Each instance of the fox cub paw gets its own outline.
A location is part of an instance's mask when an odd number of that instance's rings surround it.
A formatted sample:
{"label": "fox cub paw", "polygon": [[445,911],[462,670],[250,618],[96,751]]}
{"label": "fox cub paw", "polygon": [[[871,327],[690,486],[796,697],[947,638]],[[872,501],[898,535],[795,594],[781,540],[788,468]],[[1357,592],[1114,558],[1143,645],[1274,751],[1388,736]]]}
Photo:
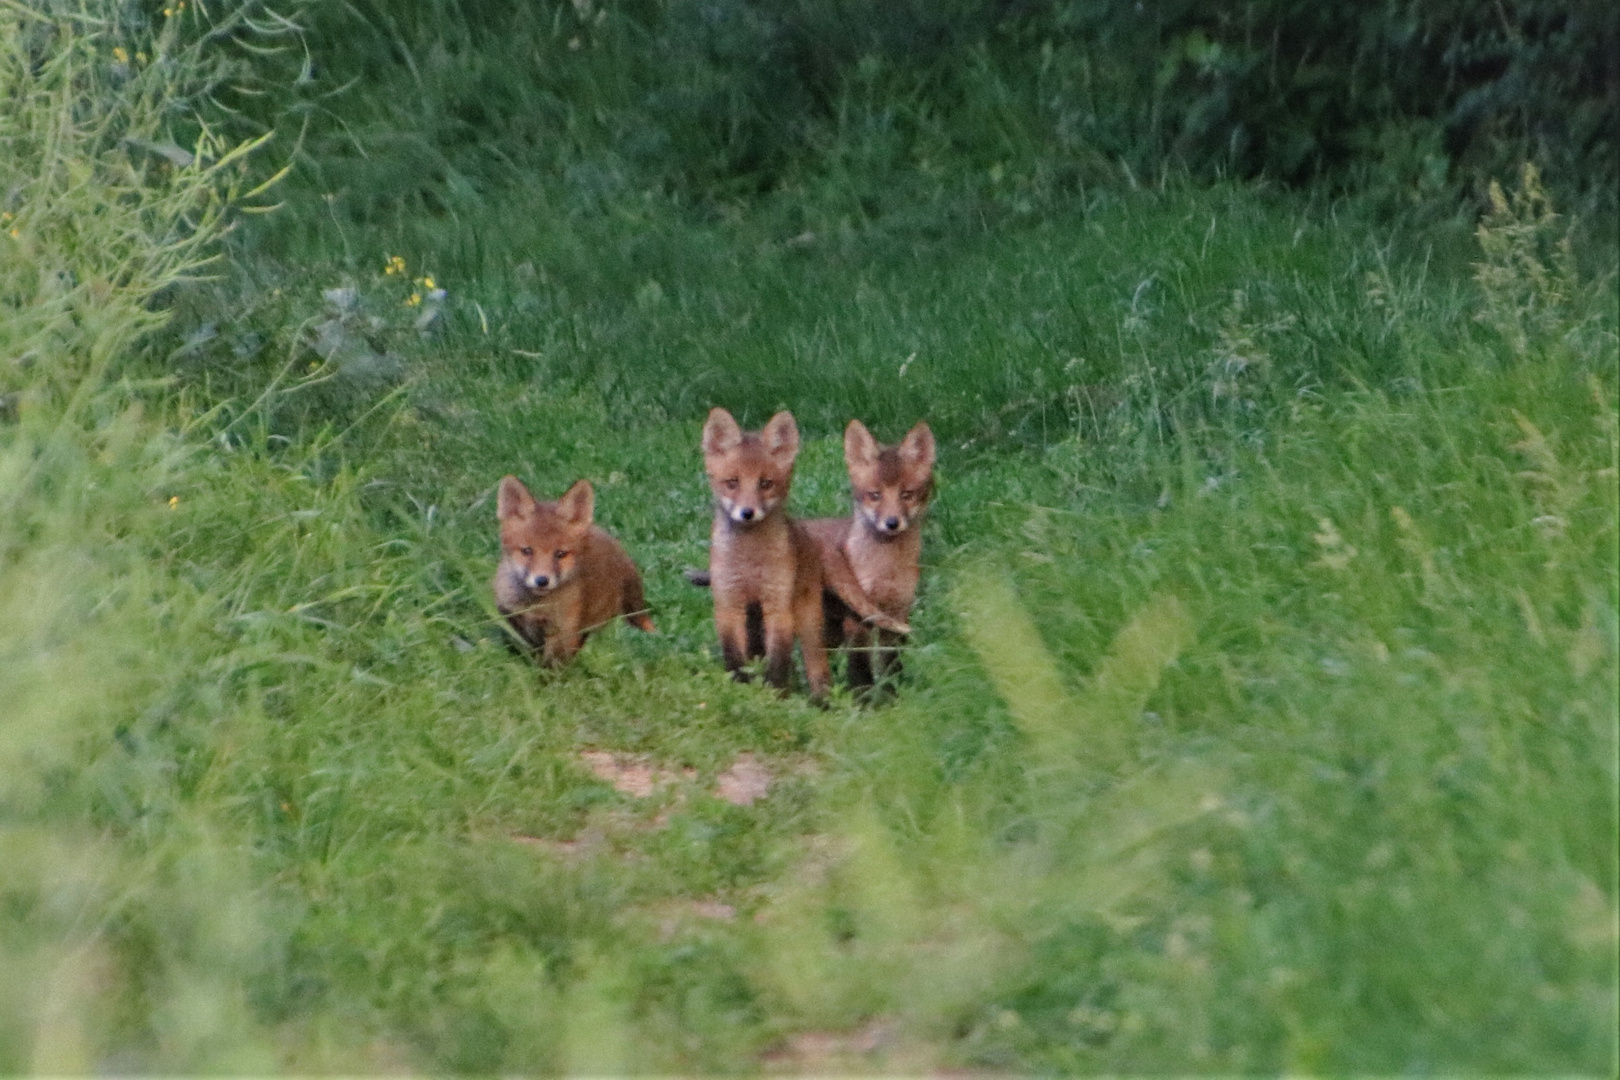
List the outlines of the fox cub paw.
{"label": "fox cub paw", "polygon": [[909,635],[912,631],[907,623],[894,619],[887,615],[880,612],[862,620],[868,624],[877,628],[900,634]]}

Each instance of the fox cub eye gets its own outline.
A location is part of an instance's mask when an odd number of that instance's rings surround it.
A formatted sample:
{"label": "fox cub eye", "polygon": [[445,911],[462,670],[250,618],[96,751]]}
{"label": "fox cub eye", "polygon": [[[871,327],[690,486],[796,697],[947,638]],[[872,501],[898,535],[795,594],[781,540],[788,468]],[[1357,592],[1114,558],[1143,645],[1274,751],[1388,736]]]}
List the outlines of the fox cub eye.
{"label": "fox cub eye", "polygon": [[904,501],[911,501],[914,497],[914,492],[907,490],[902,490],[899,497]]}
{"label": "fox cub eye", "polygon": [[881,493],[877,491],[869,491],[865,494],[868,501],[875,502],[881,500]]}
{"label": "fox cub eye", "polygon": [[521,548],[520,549],[520,554],[526,557],[533,555],[533,548],[526,546]]}
{"label": "fox cub eye", "polygon": [[726,480],[724,482],[725,487],[729,490],[736,490],[739,484],[738,478],[733,477]]}
{"label": "fox cub eye", "polygon": [[571,553],[571,551],[559,549],[554,552],[554,559],[561,560],[567,558]]}
{"label": "fox cub eye", "polygon": [[772,489],[774,485],[774,481],[769,478],[762,478],[759,482],[759,489],[762,491],[767,491]]}

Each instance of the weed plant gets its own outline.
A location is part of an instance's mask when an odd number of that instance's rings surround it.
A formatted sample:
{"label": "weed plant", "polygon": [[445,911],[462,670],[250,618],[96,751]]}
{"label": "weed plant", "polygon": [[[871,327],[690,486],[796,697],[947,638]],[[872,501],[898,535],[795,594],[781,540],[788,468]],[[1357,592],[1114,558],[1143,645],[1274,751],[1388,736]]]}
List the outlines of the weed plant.
{"label": "weed plant", "polygon": [[[165,206],[229,206],[228,148],[143,170],[117,141],[47,139],[57,120],[137,107],[97,82],[48,79],[116,41],[68,17],[7,72],[12,146],[64,147],[58,175],[84,178],[80,198],[26,187],[4,281],[13,411],[0,421],[0,957],[0,1069],[29,1070],[660,1072],[968,1068],[1032,1071],[1604,1071],[1615,1065],[1617,653],[1617,333],[1613,255],[1573,250],[1534,173],[1519,176],[1465,248],[1455,228],[1395,239],[1357,208],[1229,186],[1099,193],[1027,219],[852,222],[810,229],[768,201],[723,219],[638,197],[500,207],[313,234],[317,204],[221,250],[224,212],[163,217]],[[941,487],[928,526],[924,587],[902,681],[875,707],[840,697],[825,712],[721,677],[705,598],[677,575],[701,560],[708,512],[696,436],[711,403],[752,422],[791,406],[808,436],[792,497],[800,514],[838,513],[847,499],[838,432],[855,415],[890,440],[921,416],[941,435]],[[567,671],[544,672],[510,651],[486,590],[495,550],[493,486],[509,470],[548,495],[583,475],[598,484],[598,513],[643,566],[661,634],[602,633]],[[176,283],[218,250],[232,255],[211,282]],[[129,120],[144,142],[177,148],[176,128]],[[95,228],[131,243],[45,241]]]}

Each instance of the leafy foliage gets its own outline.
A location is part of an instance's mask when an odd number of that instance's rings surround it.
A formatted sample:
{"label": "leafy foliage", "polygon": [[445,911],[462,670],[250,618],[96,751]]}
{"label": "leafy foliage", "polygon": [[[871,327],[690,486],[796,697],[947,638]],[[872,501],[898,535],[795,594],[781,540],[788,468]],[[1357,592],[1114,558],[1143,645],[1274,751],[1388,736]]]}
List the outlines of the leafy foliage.
{"label": "leafy foliage", "polygon": [[1411,204],[1456,191],[1476,191],[1523,160],[1538,160],[1561,187],[1610,206],[1620,122],[1613,57],[1620,54],[1620,14],[1601,2],[1311,4],[1288,0],[1209,3],[1101,0],[906,2],[774,0],[464,4],[449,0],[315,6],[306,40],[313,66],[288,53],[288,82],[298,88],[249,106],[263,120],[306,133],[304,160],[321,193],[341,194],[344,208],[373,224],[403,213],[467,214],[493,189],[561,181],[564,203],[596,204],[646,190],[712,205],[763,193],[816,193],[859,218],[916,204],[969,199],[1018,208],[1101,183],[1138,182],[1176,165],[1202,175],[1268,176],[1293,185],[1323,178]]}

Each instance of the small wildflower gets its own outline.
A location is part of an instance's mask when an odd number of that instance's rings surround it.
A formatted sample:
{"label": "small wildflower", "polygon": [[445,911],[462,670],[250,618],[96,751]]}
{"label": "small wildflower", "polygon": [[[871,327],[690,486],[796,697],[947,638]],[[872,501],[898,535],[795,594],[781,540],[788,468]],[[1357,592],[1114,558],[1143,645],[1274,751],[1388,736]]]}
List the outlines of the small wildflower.
{"label": "small wildflower", "polygon": [[406,261],[400,256],[395,255],[389,257],[386,261],[384,271],[386,275],[403,275],[406,270]]}
{"label": "small wildflower", "polygon": [[111,52],[115,60],[120,63],[127,63],[129,58],[127,50],[120,46],[115,46]]}
{"label": "small wildflower", "polygon": [[16,228],[12,228],[9,232],[9,235],[14,239],[18,239],[20,236],[20,230]]}
{"label": "small wildflower", "polygon": [[432,276],[426,276],[421,280],[421,284],[430,291],[436,288],[435,282]]}
{"label": "small wildflower", "polygon": [[417,306],[421,303],[422,297],[419,292],[413,292],[405,302],[405,306]]}
{"label": "small wildflower", "polygon": [[137,63],[138,62],[143,64],[147,62],[148,58],[147,54],[143,51],[138,51],[136,54]]}
{"label": "small wildflower", "polygon": [[309,364],[307,370],[311,373],[313,373],[319,369],[320,365],[319,361],[312,360]]}
{"label": "small wildflower", "polygon": [[172,495],[167,501],[168,508],[171,510],[177,509],[180,501],[178,495]]}

